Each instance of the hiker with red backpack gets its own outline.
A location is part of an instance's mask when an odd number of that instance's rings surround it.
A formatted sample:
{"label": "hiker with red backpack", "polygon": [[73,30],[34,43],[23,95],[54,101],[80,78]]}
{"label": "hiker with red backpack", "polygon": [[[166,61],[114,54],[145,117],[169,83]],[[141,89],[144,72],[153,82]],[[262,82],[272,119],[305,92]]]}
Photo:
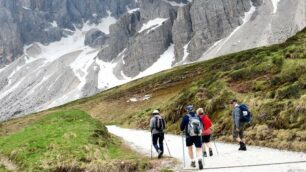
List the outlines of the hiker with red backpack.
{"label": "hiker with red backpack", "polygon": [[154,110],[152,114],[153,116],[150,121],[150,127],[152,138],[152,143],[155,149],[158,154],[158,158],[161,158],[164,152],[164,148],[163,144],[164,138],[164,130],[166,126],[165,120],[162,117],[159,110]]}
{"label": "hiker with red backpack", "polygon": [[240,146],[238,150],[241,151],[245,151],[247,150],[246,145],[243,139],[244,135],[243,136],[244,131],[244,127],[246,123],[250,123],[252,118],[252,114],[250,112],[248,108],[249,107],[244,104],[238,104],[237,100],[234,99],[230,101],[230,103],[233,107],[232,115],[233,123],[233,138],[239,142]]}
{"label": "hiker with red backpack", "polygon": [[[201,140],[203,124],[199,116],[193,111],[193,105],[189,105],[185,108],[188,114],[185,114],[181,123],[180,128],[182,132],[185,132],[186,140],[186,145],[188,148],[188,153],[191,160],[191,167],[195,168],[196,166],[196,161],[193,152],[193,146],[194,144],[196,148],[196,152],[199,168],[199,169],[203,169],[202,150],[202,142]],[[184,158],[184,167],[185,165],[185,157],[182,158]],[[184,147],[183,149],[183,155],[184,157]],[[183,138],[183,133],[182,135],[182,140]],[[184,146],[184,141],[183,144]]]}
{"label": "hiker with red backpack", "polygon": [[207,157],[207,152],[205,151],[209,150],[209,156],[213,156],[213,153],[210,142],[211,134],[212,133],[211,130],[212,123],[210,119],[207,114],[204,114],[204,112],[203,108],[199,108],[197,111],[197,113],[202,121],[204,128],[203,126],[202,135],[202,141],[203,147],[202,145],[203,151],[203,156],[206,157]]}

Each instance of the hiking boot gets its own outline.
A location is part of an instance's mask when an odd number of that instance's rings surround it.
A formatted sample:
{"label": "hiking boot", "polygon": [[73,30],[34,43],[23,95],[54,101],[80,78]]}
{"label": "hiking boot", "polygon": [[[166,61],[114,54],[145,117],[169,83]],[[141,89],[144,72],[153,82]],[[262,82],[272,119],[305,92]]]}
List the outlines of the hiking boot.
{"label": "hiking boot", "polygon": [[213,152],[211,148],[209,148],[209,155],[212,156],[213,156]]}
{"label": "hiking boot", "polygon": [[163,153],[161,150],[158,150],[158,159],[160,159],[162,157]]}
{"label": "hiking boot", "polygon": [[201,171],[203,168],[203,164],[201,159],[198,160],[199,168]]}
{"label": "hiking boot", "polygon": [[247,149],[245,143],[241,142],[240,143],[240,148],[237,150],[242,151],[246,151]]}
{"label": "hiking boot", "polygon": [[195,161],[191,161],[191,165],[190,166],[194,168],[196,167],[196,165]]}
{"label": "hiking boot", "polygon": [[205,157],[207,157],[207,152],[205,150],[203,153],[204,158]]}

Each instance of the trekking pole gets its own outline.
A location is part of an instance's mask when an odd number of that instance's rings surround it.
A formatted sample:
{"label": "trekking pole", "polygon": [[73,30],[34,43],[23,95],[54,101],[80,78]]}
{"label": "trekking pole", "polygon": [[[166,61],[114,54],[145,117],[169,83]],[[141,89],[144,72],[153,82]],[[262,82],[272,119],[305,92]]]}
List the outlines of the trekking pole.
{"label": "trekking pole", "polygon": [[167,143],[166,139],[164,139],[168,152],[170,157],[172,157],[170,151],[170,150]]}
{"label": "trekking pole", "polygon": [[216,145],[215,137],[212,135],[214,144],[216,150],[218,155],[219,155],[219,152]]}
{"label": "trekking pole", "polygon": [[152,153],[153,142],[152,137],[152,131],[151,134],[151,160],[153,158]]}
{"label": "trekking pole", "polygon": [[[203,144],[202,135],[200,136],[201,144],[201,152],[203,160],[203,168],[205,165],[204,159],[203,148]],[[205,147],[204,148],[205,150]]]}
{"label": "trekking pole", "polygon": [[185,168],[185,157],[184,144],[184,139],[183,132],[181,133],[182,137],[182,142],[183,156],[183,168]]}

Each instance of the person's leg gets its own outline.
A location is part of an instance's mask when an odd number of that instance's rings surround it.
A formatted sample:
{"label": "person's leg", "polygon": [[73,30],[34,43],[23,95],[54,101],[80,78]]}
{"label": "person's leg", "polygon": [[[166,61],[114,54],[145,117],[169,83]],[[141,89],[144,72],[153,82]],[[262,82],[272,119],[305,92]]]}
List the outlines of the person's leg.
{"label": "person's leg", "polygon": [[239,144],[241,141],[241,139],[239,137],[239,131],[237,131],[237,129],[234,125],[233,130],[233,139],[237,141]]}
{"label": "person's leg", "polygon": [[188,146],[188,151],[189,157],[191,161],[194,161],[193,148],[193,146]]}
{"label": "person's leg", "polygon": [[205,136],[202,137],[203,144],[202,149],[203,149],[202,152],[204,157],[207,157],[207,151],[206,153],[207,148],[207,144],[205,142]]}
{"label": "person's leg", "polygon": [[202,143],[201,139],[202,141],[201,137],[195,137],[194,142],[196,148],[197,158],[198,159],[202,159]]}
{"label": "person's leg", "polygon": [[158,134],[153,134],[152,137],[152,142],[154,147],[156,151],[157,153],[159,149],[159,148],[157,144],[158,138]]}
{"label": "person's leg", "polygon": [[186,140],[186,145],[188,148],[188,154],[191,161],[194,161],[193,150],[193,146],[192,148],[193,144],[193,138],[191,137],[187,137]]}
{"label": "person's leg", "polygon": [[196,167],[193,153],[193,144],[194,142],[193,137],[190,137],[186,138],[186,145],[188,148],[188,154],[191,161],[191,167]]}
{"label": "person's leg", "polygon": [[207,143],[204,142],[203,145],[204,145],[203,148],[203,152],[207,152],[205,151],[209,148],[207,144]]}
{"label": "person's leg", "polygon": [[207,147],[207,148],[209,151],[209,155],[212,156],[213,156],[213,153],[212,148],[210,142],[211,135],[207,135],[205,139],[205,143]]}
{"label": "person's leg", "polygon": [[199,168],[199,169],[203,169],[203,165],[202,154],[202,139],[199,135],[199,137],[195,137],[195,141],[194,142],[196,149],[197,157]]}
{"label": "person's leg", "polygon": [[207,157],[207,149],[209,148],[207,144],[207,136],[206,135],[202,137],[202,141],[204,142],[204,147],[203,156],[206,157]]}
{"label": "person's leg", "polygon": [[244,140],[243,142],[244,134],[244,126],[242,123],[239,129],[239,133],[238,133],[240,140],[239,145],[240,143],[240,147],[239,150],[246,151],[247,150]]}
{"label": "person's leg", "polygon": [[164,147],[163,145],[164,137],[164,133],[160,133],[159,136],[159,147],[163,155],[164,151]]}

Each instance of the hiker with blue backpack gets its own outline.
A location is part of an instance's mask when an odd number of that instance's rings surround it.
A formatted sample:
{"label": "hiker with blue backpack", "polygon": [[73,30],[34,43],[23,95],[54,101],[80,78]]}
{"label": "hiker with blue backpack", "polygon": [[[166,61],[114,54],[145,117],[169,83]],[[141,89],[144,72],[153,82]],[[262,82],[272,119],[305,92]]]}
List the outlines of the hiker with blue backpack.
{"label": "hiker with blue backpack", "polygon": [[243,104],[239,105],[237,101],[237,100],[234,99],[230,102],[233,107],[232,115],[233,123],[233,138],[239,142],[240,146],[238,150],[242,151],[246,151],[247,150],[245,142],[243,140],[244,134],[243,136],[244,130],[244,128],[245,124],[250,122],[251,120],[251,114],[247,106]]}
{"label": "hiker with blue backpack", "polygon": [[159,110],[154,110],[152,114],[153,116],[150,121],[150,127],[152,138],[152,143],[155,149],[158,154],[158,158],[161,158],[164,152],[164,148],[163,144],[164,138],[164,129],[166,128],[166,124],[165,121],[160,114],[160,110],[158,109]]}
{"label": "hiker with blue backpack", "polygon": [[[194,157],[193,150],[193,146],[194,144],[196,148],[196,152],[199,168],[199,169],[203,169],[202,150],[202,140],[201,140],[203,124],[199,116],[193,111],[193,105],[189,105],[185,108],[188,114],[185,114],[181,123],[180,128],[182,132],[185,132],[186,140],[185,139],[187,148],[188,146],[188,151],[189,157],[191,160],[191,167],[195,168],[196,166],[196,161]],[[184,153],[184,147],[183,149],[183,155]],[[183,136],[182,134],[182,138],[183,140]],[[185,160],[184,163],[185,165]]]}

